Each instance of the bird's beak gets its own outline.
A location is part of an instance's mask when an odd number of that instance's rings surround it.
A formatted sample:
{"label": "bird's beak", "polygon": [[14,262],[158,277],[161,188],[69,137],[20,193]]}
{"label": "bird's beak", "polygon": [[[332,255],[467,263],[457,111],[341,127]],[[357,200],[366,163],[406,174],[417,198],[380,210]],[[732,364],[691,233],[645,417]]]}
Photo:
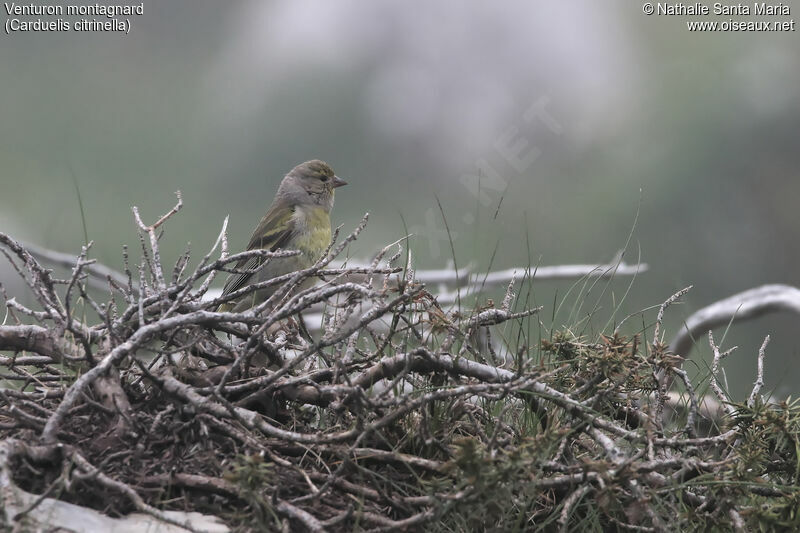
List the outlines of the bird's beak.
{"label": "bird's beak", "polygon": [[333,176],[332,187],[335,188],[340,187],[348,184],[349,183],[335,175]]}

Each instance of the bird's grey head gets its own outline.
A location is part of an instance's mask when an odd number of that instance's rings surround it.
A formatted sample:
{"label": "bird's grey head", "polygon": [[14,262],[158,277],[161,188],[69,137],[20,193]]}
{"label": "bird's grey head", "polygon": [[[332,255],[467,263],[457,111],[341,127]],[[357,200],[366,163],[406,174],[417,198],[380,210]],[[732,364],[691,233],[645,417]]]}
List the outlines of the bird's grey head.
{"label": "bird's grey head", "polygon": [[334,200],[334,189],[348,183],[335,175],[331,167],[326,163],[320,160],[310,160],[294,167],[283,179],[276,196],[276,200],[291,206],[302,205],[320,205],[328,211],[332,208]]}

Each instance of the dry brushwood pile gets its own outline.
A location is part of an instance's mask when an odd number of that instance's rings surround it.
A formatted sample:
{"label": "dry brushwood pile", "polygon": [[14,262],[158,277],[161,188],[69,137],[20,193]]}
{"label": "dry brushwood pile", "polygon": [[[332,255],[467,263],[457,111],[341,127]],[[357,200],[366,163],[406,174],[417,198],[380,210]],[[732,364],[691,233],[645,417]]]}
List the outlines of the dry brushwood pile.
{"label": "dry brushwood pile", "polygon": [[[6,314],[0,330],[0,509],[0,530],[39,531],[43,519],[88,507],[116,521],[135,515],[159,522],[164,531],[610,531],[783,530],[800,528],[800,405],[765,402],[760,395],[766,341],[758,357],[758,379],[750,397],[741,402],[729,401],[716,378],[724,355],[708,336],[715,355],[710,387],[692,381],[660,338],[663,312],[684,290],[663,304],[647,337],[613,332],[588,341],[565,332],[549,332],[543,342],[530,337],[543,331],[534,308],[527,308],[512,279],[498,306],[485,297],[473,306],[445,304],[416,279],[407,255],[388,246],[366,267],[333,269],[329,265],[363,230],[366,220],[311,268],[214,298],[207,294],[215,277],[226,276],[240,258],[257,255],[274,262],[293,251],[228,254],[225,226],[210,252],[191,269],[187,252],[170,271],[161,264],[159,235],[175,209],[150,226],[134,211],[141,238],[142,261],[118,274],[88,259],[88,246],[74,259],[71,274],[60,280],[15,239],[0,233],[3,252],[27,285],[28,301],[3,289]],[[217,312],[219,304],[269,285],[280,287],[268,301],[243,313]],[[701,393],[707,389],[722,413],[711,419]],[[322,315],[320,328],[305,325],[310,314]],[[315,286],[300,291],[303,279],[320,278]],[[62,522],[49,525],[81,530]]]}

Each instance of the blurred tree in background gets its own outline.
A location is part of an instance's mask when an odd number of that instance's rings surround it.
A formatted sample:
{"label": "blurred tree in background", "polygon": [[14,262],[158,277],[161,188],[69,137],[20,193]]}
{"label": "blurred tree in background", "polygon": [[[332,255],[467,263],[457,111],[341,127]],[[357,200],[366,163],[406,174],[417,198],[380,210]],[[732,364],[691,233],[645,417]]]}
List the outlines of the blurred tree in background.
{"label": "blurred tree in background", "polygon": [[[32,33],[4,35],[0,53],[0,159],[3,163],[0,229],[61,252],[76,250],[88,235],[99,260],[119,267],[121,242],[136,245],[129,208],[136,203],[151,218],[171,204],[173,190],[182,189],[188,206],[162,246],[166,262],[176,259],[187,241],[205,248],[229,213],[232,247],[241,247],[286,170],[304,159],[324,158],[354,185],[338,196],[334,222],[352,227],[367,210],[373,214],[370,228],[349,253],[358,258],[412,231],[412,248],[420,267],[441,267],[451,260],[451,236],[458,265],[475,264],[480,268],[608,261],[630,238],[626,259],[649,262],[652,270],[635,281],[618,319],[692,283],[695,288],[664,325],[673,333],[692,310],[739,291],[771,281],[800,286],[798,235],[800,229],[797,133],[800,122],[800,60],[797,33],[688,33],[684,17],[644,17],[639,5],[620,2],[511,2],[501,10],[478,2],[409,4],[398,1],[328,3],[321,1],[145,2],[143,16],[132,19],[131,34]],[[773,335],[766,384],[782,395],[798,392],[792,379],[800,370],[792,317],[770,317],[729,331],[724,343],[740,345],[741,370],[729,363],[731,388],[739,396],[750,387],[754,355],[765,333]],[[551,306],[568,292],[570,284],[534,283],[535,303]],[[628,288],[622,279],[600,300],[601,327]],[[444,213],[452,234],[442,234]]]}

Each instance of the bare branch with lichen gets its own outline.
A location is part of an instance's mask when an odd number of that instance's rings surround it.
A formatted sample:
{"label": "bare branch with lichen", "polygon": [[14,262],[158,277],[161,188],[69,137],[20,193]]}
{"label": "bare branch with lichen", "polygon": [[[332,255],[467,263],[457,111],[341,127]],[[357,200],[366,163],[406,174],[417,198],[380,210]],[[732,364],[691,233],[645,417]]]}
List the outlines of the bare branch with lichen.
{"label": "bare branch with lichen", "polygon": [[[40,251],[34,254],[12,238],[0,233],[4,253],[35,297],[29,308],[4,294],[12,323],[0,325],[0,376],[15,387],[0,390],[0,487],[30,493],[18,519],[39,520],[38,508],[54,506],[56,496],[87,505],[93,502],[116,514],[141,512],[174,528],[200,529],[191,511],[220,514],[229,528],[320,531],[478,530],[495,528],[626,529],[648,531],[713,527],[755,528],[791,500],[796,477],[796,442],[800,407],[756,402],[763,384],[765,342],[759,352],[756,383],[746,403],[727,398],[717,380],[722,354],[709,336],[715,356],[711,386],[725,410],[721,429],[702,426],[717,405],[697,395],[699,388],[661,341],[665,310],[687,290],[679,291],[660,306],[652,344],[619,333],[588,340],[555,331],[537,347],[512,340],[541,309],[522,305],[517,286],[538,278],[580,275],[599,278],[641,272],[643,265],[572,266],[554,270],[526,268],[480,275],[466,267],[456,280],[450,271],[415,271],[401,239],[381,249],[370,262],[357,263],[339,257],[365,228],[367,216],[310,267],[215,297],[210,287],[217,273],[233,272],[241,258],[259,256],[275,262],[298,253],[292,250],[227,253],[227,218],[208,252],[195,265],[186,251],[171,268],[160,263],[165,228],[183,205],[179,194],[177,204],[150,226],[133,210],[143,252],[139,265],[129,265],[125,248],[121,274],[91,260],[89,245],[69,259]],[[218,306],[269,286],[277,287],[268,300],[243,312],[217,312]],[[51,259],[70,271],[65,280],[57,278],[37,260]],[[686,393],[667,394],[664,376],[679,376]],[[739,488],[750,482],[761,501],[746,500]],[[670,405],[672,417],[662,421],[661,407]],[[0,513],[0,523],[15,523],[16,517]],[[500,304],[479,293],[489,288]],[[94,290],[104,280],[102,297]]]}

